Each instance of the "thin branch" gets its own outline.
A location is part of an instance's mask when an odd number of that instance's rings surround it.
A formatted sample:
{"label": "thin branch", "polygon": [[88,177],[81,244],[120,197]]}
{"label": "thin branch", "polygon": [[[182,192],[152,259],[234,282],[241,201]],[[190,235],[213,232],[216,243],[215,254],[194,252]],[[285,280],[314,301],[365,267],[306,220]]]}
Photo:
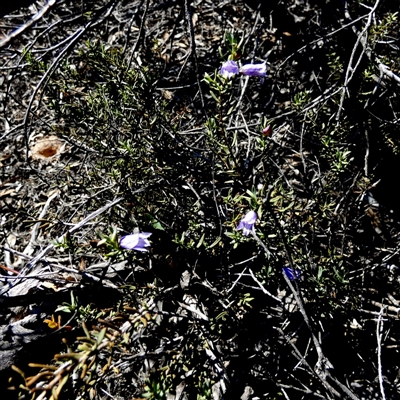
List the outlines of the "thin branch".
{"label": "thin branch", "polygon": [[[310,332],[313,343],[318,356],[318,360],[315,367],[315,371],[325,388],[333,394],[337,396],[338,392],[331,386],[327,380],[327,377],[330,377],[338,383],[330,374],[329,369],[334,368],[324,354],[320,343],[314,331],[313,327],[305,309],[301,294],[296,281],[295,280],[296,289],[284,271],[281,272],[294,297],[297,305]],[[286,236],[273,211],[270,207],[270,213],[274,221],[275,226],[276,226],[280,237],[283,243],[289,265],[294,270],[295,268],[292,255],[286,240]],[[358,399],[348,388],[344,389],[345,385],[338,385],[351,399],[356,400]]]}
{"label": "thin branch", "polygon": [[[30,256],[33,252],[35,247],[35,243],[37,239],[39,232],[39,228],[42,222],[41,222],[46,214],[49,207],[53,199],[59,195],[59,191],[57,191],[51,195],[47,200],[41,211],[40,215],[37,219],[38,221],[34,226],[32,230],[31,237],[28,244],[23,253],[26,255]],[[21,261],[22,263],[22,258]]]}
{"label": "thin branch", "polygon": [[[25,267],[18,276],[19,279],[15,280],[12,284],[10,283],[5,287],[0,290],[0,296],[1,296],[8,292],[25,278],[26,274],[33,269],[34,266],[51,251],[54,249],[55,245],[56,244],[52,243],[45,248],[37,255],[30,260]],[[90,221],[103,213],[123,200],[123,196],[118,198],[92,213],[68,230],[67,232],[56,239],[55,243],[63,241],[67,236],[78,230],[84,226]],[[133,192],[138,193],[144,190],[143,188]]]}
{"label": "thin branch", "polygon": [[45,85],[50,77],[63,59],[67,53],[83,34],[90,28],[95,25],[95,23],[101,16],[105,9],[107,10],[106,17],[115,6],[118,0],[115,0],[110,3],[112,4],[107,4],[107,6],[103,7],[97,12],[96,16],[87,23],[84,27],[77,30],[74,34],[70,36],[71,40],[69,44],[63,49],[43,75],[38,83],[35,88],[31,96],[25,113],[23,122],[25,139],[26,152],[28,163],[29,161],[29,156],[28,158],[29,148],[28,121],[35,98],[41,87]]}
{"label": "thin branch", "polygon": [[382,364],[381,355],[381,348],[382,350],[381,343],[382,335],[381,333],[383,325],[383,313],[386,307],[382,306],[378,317],[376,330],[377,344],[378,367],[378,372],[380,389],[382,397],[383,400],[386,400],[386,398],[383,385]]}
{"label": "thin branch", "polygon": [[190,0],[185,0],[184,5],[185,3],[185,11],[188,24],[189,28],[190,40],[190,52],[189,56],[192,55],[194,59],[196,78],[199,91],[200,98],[203,110],[206,117],[205,104],[201,86],[199,74],[199,67],[196,49],[195,37],[193,24],[192,17],[190,10]]}
{"label": "thin branch", "polygon": [[[281,328],[277,327],[274,328],[282,335],[282,336],[293,349],[293,353],[295,357],[299,360],[302,365],[305,366],[309,373],[313,376],[317,378],[321,379],[317,371],[316,372],[302,355],[301,353],[293,342],[284,332]],[[324,386],[327,387],[330,392],[336,396],[340,398],[340,393],[339,393],[327,383],[328,382],[323,381]]]}
{"label": "thin branch", "polygon": [[[357,38],[356,42],[353,47],[349,62],[346,71],[345,80],[342,89],[342,93],[338,110],[336,117],[337,124],[339,124],[341,114],[343,107],[345,96],[348,91],[348,86],[354,75],[365,53],[367,40],[368,36],[368,31],[372,23],[373,16],[379,4],[380,0],[377,0],[374,6],[368,14],[368,18],[366,23],[362,31],[357,34]],[[360,43],[364,51],[362,51],[354,65],[353,64],[355,57],[356,52],[359,46]],[[355,27],[353,25],[353,31],[357,32]]]}
{"label": "thin branch", "polygon": [[42,7],[42,9],[35,14],[29,21],[22,25],[0,41],[0,49],[6,45],[13,39],[15,38],[22,33],[27,29],[33,24],[42,18],[43,16],[49,9],[52,6],[56,3],[56,0],[48,0],[46,4]]}
{"label": "thin branch", "polygon": [[[345,96],[349,83],[353,77],[361,60],[364,55],[372,62],[376,64],[381,74],[385,75],[394,80],[400,84],[400,77],[391,71],[389,67],[382,63],[378,56],[374,55],[371,48],[368,44],[368,31],[372,23],[374,14],[379,4],[380,0],[377,0],[376,2],[368,14],[368,19],[362,31],[359,33],[353,24],[353,30],[357,35],[357,39],[353,49],[346,72],[345,81],[342,90],[342,95],[340,101],[340,105],[336,117],[337,124],[339,123],[341,111],[342,111]],[[359,44],[362,46],[362,50],[355,65],[353,67],[353,60]],[[346,18],[351,19],[350,15],[347,8],[347,3],[345,9],[345,14]],[[366,164],[365,168],[367,173],[368,172]]]}
{"label": "thin branch", "polygon": [[[145,6],[141,20],[141,22],[137,39],[133,48],[131,52],[131,54],[126,71],[129,71],[130,68],[135,54],[138,49],[141,40],[143,36],[144,27],[149,6],[149,0],[147,0]],[[129,35],[129,30],[128,33]]]}
{"label": "thin branch", "polygon": [[268,292],[261,283],[261,282],[258,281],[253,272],[249,267],[249,271],[253,279],[261,289],[262,290],[264,294],[266,294],[275,300],[281,303],[282,303],[282,300]]}

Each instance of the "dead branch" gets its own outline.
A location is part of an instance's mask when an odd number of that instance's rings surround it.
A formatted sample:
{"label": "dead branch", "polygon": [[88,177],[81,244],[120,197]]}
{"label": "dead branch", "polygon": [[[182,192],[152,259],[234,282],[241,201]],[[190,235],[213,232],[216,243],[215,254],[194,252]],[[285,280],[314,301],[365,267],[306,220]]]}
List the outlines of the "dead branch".
{"label": "dead branch", "polygon": [[[6,295],[10,297],[17,295],[21,295],[21,291],[26,292],[32,287],[37,286],[37,280],[32,280],[26,285],[24,284],[22,288],[16,287],[19,283],[24,282],[24,279],[28,273],[33,272],[35,265],[44,257],[51,251],[54,249],[55,245],[51,243],[37,255],[29,261],[25,267],[23,268],[18,276],[19,279],[15,279],[12,283],[10,281],[5,287],[1,288],[0,292],[0,296]],[[56,242],[61,242],[67,236],[78,230],[87,224],[88,222],[102,214],[109,209],[119,203],[124,199],[120,197],[118,198],[87,216],[87,217],[67,231],[67,232],[56,239]],[[140,189],[134,193],[138,193],[145,189]],[[12,290],[15,288],[17,290]]]}
{"label": "dead branch", "polygon": [[383,314],[385,310],[385,306],[382,306],[377,321],[376,333],[377,343],[377,348],[378,366],[378,370],[379,382],[381,394],[383,400],[386,400],[385,392],[384,390],[383,383],[382,366],[382,362],[381,355],[382,347],[381,342],[382,338],[383,318]]}
{"label": "dead branch", "polygon": [[11,40],[15,38],[22,33],[27,29],[33,24],[40,20],[43,16],[50,8],[52,6],[56,3],[56,0],[48,0],[46,4],[42,7],[42,9],[35,14],[29,21],[22,25],[17,29],[10,33],[11,34],[4,38],[0,41],[0,48],[1,48],[8,44]]}

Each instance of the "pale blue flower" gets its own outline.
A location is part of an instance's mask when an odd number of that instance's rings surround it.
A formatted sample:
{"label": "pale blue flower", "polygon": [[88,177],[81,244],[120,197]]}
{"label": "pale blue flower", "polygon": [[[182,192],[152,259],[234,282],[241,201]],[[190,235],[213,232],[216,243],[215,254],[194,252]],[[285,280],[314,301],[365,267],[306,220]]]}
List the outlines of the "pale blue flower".
{"label": "pale blue flower", "polygon": [[226,78],[228,78],[228,79],[239,73],[239,69],[237,64],[235,61],[229,60],[225,62],[220,69],[219,73]]}
{"label": "pale blue flower", "polygon": [[295,270],[289,267],[284,267],[283,270],[286,276],[292,281],[297,280],[301,278],[301,275],[300,270]]}
{"label": "pale blue flower", "polygon": [[241,69],[241,73],[248,76],[258,77],[262,78],[266,76],[266,72],[267,68],[265,63],[261,63],[257,64],[248,64],[244,65]]}
{"label": "pale blue flower", "polygon": [[124,236],[120,239],[119,244],[121,248],[130,250],[134,250],[142,252],[146,252],[149,251],[145,248],[150,246],[150,242],[147,238],[151,236],[152,233],[144,232],[140,233],[139,232]]}
{"label": "pale blue flower", "polygon": [[257,215],[255,211],[252,210],[247,213],[241,220],[239,224],[236,229],[237,230],[243,230],[243,234],[246,236],[254,230],[254,225],[257,219]]}

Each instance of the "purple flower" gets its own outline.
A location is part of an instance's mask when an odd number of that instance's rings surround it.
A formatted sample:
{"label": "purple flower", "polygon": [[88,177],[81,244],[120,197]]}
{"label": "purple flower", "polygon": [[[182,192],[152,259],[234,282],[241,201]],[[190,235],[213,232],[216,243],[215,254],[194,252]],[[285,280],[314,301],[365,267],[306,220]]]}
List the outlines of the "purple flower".
{"label": "purple flower", "polygon": [[230,78],[239,73],[239,69],[237,64],[235,61],[229,60],[224,63],[220,69],[219,73],[226,78],[230,79]]}
{"label": "purple flower", "polygon": [[261,63],[257,64],[248,64],[244,65],[241,69],[241,71],[244,75],[256,77],[260,77],[262,78],[266,76],[266,64],[264,63]]}
{"label": "purple flower", "polygon": [[147,238],[151,236],[152,233],[144,232],[140,233],[138,232],[130,235],[123,236],[120,240],[119,243],[120,247],[124,249],[133,250],[144,252],[145,252],[149,251],[145,248],[151,245]]}
{"label": "purple flower", "polygon": [[235,230],[239,230],[243,229],[243,234],[246,236],[254,230],[254,225],[257,219],[257,215],[255,211],[252,210],[247,213],[241,220],[239,224]]}
{"label": "purple flower", "polygon": [[293,281],[299,279],[300,279],[301,275],[300,270],[295,270],[289,267],[283,267],[283,270],[285,274],[289,279],[289,280]]}

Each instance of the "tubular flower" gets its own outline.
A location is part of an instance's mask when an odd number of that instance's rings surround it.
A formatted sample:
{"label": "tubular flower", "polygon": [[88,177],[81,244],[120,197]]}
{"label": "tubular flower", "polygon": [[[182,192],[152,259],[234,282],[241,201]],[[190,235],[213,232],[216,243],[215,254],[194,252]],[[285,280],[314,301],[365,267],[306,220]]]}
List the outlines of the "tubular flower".
{"label": "tubular flower", "polygon": [[235,61],[229,60],[225,62],[220,69],[219,73],[226,78],[230,79],[230,78],[239,73],[239,69],[237,64]]}
{"label": "tubular flower", "polygon": [[293,270],[292,268],[288,267],[284,267],[283,270],[286,276],[292,281],[300,279],[301,275],[300,271],[298,270]]}
{"label": "tubular flower", "polygon": [[269,125],[262,130],[263,136],[270,136],[272,133],[272,127]]}
{"label": "tubular flower", "polygon": [[119,244],[121,248],[130,250],[134,250],[142,252],[146,252],[149,251],[145,248],[150,246],[150,242],[147,238],[151,236],[152,233],[145,232],[139,233],[140,232],[124,236],[120,239]]}
{"label": "tubular flower", "polygon": [[244,65],[241,69],[241,71],[244,75],[256,77],[260,77],[262,78],[266,76],[266,64],[264,63],[261,63],[257,64],[248,64]]}
{"label": "tubular flower", "polygon": [[252,210],[247,213],[241,220],[239,224],[236,229],[237,230],[243,230],[243,234],[246,236],[254,230],[254,225],[257,219],[257,213]]}

